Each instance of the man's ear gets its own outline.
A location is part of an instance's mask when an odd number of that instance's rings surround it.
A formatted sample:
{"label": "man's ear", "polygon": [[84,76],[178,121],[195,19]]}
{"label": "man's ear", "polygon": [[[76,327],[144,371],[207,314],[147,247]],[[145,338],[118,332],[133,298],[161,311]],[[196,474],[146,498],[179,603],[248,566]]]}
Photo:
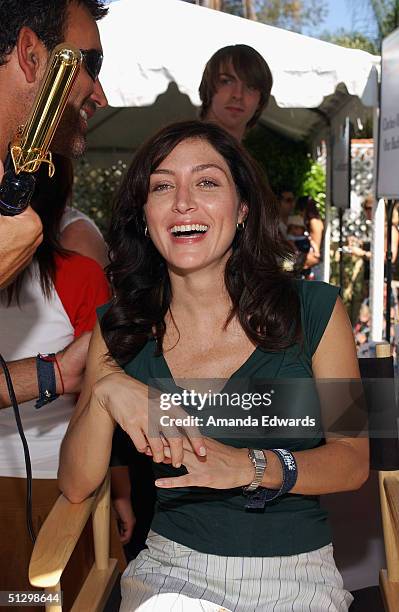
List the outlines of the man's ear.
{"label": "man's ear", "polygon": [[249,208],[246,202],[241,202],[239,210],[238,218],[238,222],[240,223],[244,222],[248,214]]}
{"label": "man's ear", "polygon": [[16,47],[19,64],[22,71],[24,72],[27,83],[33,83],[43,75],[45,67],[47,64],[48,54],[43,43],[40,40],[35,32],[28,27],[25,26],[21,28],[19,33]]}

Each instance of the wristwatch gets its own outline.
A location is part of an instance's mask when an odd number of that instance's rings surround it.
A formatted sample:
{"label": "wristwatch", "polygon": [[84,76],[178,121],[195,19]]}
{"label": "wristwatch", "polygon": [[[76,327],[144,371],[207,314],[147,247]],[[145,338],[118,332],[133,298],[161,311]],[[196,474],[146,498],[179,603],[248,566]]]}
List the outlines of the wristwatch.
{"label": "wristwatch", "polygon": [[253,464],[255,471],[255,475],[253,481],[248,485],[242,488],[244,493],[250,493],[256,490],[260,485],[263,479],[264,474],[267,462],[264,452],[262,450],[254,449],[248,449],[248,456]]}

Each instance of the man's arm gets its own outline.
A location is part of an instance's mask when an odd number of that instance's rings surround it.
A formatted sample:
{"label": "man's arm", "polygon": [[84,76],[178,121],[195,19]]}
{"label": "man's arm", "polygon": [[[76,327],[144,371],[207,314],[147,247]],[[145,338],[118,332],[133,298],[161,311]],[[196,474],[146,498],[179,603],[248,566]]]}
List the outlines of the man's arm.
{"label": "man's arm", "polygon": [[[32,258],[34,253],[42,240],[42,225],[39,217],[29,206],[26,211],[14,217],[0,215],[0,288],[5,287],[22,269],[28,265]],[[3,166],[0,161],[0,183],[3,176]]]}
{"label": "man's arm", "polygon": [[[86,357],[91,333],[85,333],[65,348],[64,350],[57,353],[57,359],[62,375],[65,393],[76,393],[80,391],[81,382],[85,366]],[[14,389],[18,403],[22,403],[38,397],[39,392],[38,387],[36,365],[36,357],[32,357],[7,363],[11,376]],[[0,367],[0,409],[11,405],[3,370]],[[55,367],[56,383],[56,389],[57,393],[62,393],[62,385],[57,367]]]}

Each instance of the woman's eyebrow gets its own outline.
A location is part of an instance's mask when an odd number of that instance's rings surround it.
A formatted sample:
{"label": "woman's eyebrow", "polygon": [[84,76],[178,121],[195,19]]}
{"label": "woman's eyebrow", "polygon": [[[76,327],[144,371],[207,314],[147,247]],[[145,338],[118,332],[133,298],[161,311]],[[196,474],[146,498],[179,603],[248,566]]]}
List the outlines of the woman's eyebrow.
{"label": "woman's eyebrow", "polygon": [[152,173],[151,171],[151,175],[158,174],[166,174],[171,175],[176,174],[171,170],[159,168],[157,169],[155,169]]}
{"label": "woman's eyebrow", "polygon": [[[205,163],[207,164],[202,164],[195,166],[192,168],[192,172],[201,172],[210,168],[215,168],[226,174],[225,170],[219,165],[215,163]],[[154,170],[150,175],[161,174],[174,175],[175,173],[174,171],[164,168],[159,168]]]}
{"label": "woman's eyebrow", "polygon": [[215,168],[226,174],[225,170],[222,167],[215,163],[206,163],[208,164],[203,164],[193,167],[193,172],[201,172],[210,168]]}

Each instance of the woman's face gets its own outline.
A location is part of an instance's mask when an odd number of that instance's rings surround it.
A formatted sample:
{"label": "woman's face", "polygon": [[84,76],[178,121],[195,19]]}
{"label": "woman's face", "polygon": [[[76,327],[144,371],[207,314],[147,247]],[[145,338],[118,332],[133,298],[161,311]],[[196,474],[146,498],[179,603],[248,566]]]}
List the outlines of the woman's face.
{"label": "woman's face", "polygon": [[189,139],[178,144],[151,175],[148,196],[144,209],[149,236],[157,249],[167,262],[169,268],[182,272],[200,270],[227,260],[236,231],[236,224],[244,220],[247,209],[246,205],[241,205],[231,173],[225,159],[204,139]]}

